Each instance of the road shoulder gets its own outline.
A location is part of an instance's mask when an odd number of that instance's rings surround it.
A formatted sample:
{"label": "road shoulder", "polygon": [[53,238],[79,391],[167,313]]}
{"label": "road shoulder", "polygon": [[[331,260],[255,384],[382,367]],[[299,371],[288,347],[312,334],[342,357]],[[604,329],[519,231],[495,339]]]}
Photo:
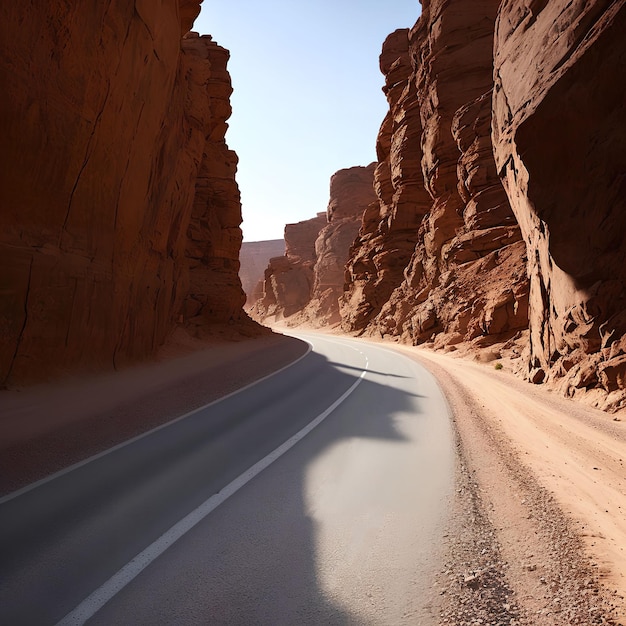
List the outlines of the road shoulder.
{"label": "road shoulder", "polygon": [[256,339],[223,343],[160,362],[131,368],[114,374],[18,391],[1,391],[0,399],[0,493],[5,494],[138,435],[233,392],[288,365],[307,352],[308,345],[296,339],[277,334]]}
{"label": "road shoulder", "polygon": [[[554,399],[517,380],[487,371],[486,367],[415,348],[398,347],[426,366],[437,378],[448,399],[458,436],[459,465],[457,513],[449,531],[448,560],[438,580],[442,601],[441,623],[462,623],[483,616],[487,623],[551,625],[624,623],[626,582],[622,569],[625,563],[621,507],[619,488],[624,475],[622,462],[626,457],[622,423],[611,422],[611,417],[584,407],[575,415],[574,404]],[[596,496],[591,506],[584,492],[588,475],[595,479]],[[602,465],[605,483],[600,484],[596,473]],[[574,458],[567,455],[575,447]]]}

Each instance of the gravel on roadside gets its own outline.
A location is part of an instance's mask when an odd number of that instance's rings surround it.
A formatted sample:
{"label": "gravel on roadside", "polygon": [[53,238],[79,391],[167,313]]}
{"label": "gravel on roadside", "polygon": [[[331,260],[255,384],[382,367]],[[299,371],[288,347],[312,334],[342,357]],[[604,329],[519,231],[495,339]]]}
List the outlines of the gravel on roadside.
{"label": "gravel on roadside", "polygon": [[457,491],[446,539],[446,561],[435,583],[440,597],[439,624],[513,626],[564,626],[601,624],[624,626],[619,614],[623,606],[623,598],[614,596],[602,583],[602,575],[597,565],[586,555],[582,539],[569,518],[562,512],[553,496],[539,484],[530,467],[524,464],[512,445],[483,413],[483,409],[450,374],[433,362],[418,359],[434,373],[445,391],[450,405],[458,447]]}

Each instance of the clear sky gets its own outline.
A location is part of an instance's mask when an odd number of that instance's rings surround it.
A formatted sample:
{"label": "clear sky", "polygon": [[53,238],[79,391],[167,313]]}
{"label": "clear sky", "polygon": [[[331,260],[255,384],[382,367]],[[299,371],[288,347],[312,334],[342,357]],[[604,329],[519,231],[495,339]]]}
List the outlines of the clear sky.
{"label": "clear sky", "polygon": [[328,202],[330,176],[337,170],[374,161],[376,135],[388,107],[381,90],[384,80],[378,66],[378,58],[384,38],[398,28],[412,27],[419,16],[421,5],[415,0],[205,0],[193,28],[201,34],[211,34],[216,42],[231,50],[229,67],[234,89],[227,142],[239,157],[237,179],[242,197],[244,241],[282,238],[285,224],[308,219],[325,210]]}

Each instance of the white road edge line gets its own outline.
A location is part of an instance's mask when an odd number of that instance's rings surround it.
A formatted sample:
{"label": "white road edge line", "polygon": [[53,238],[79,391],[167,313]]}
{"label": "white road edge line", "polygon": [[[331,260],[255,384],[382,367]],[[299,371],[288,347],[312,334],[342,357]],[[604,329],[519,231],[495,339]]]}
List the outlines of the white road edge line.
{"label": "white road edge line", "polygon": [[154,542],[135,557],[56,624],[56,626],[81,626],[136,577],[159,556],[231,496],[290,449],[323,421],[351,394],[362,381],[368,369],[369,361],[366,356],[365,368],[357,380],[331,405],[301,430],[222,489],[219,493],[215,494],[173,526]]}
{"label": "white road edge line", "polygon": [[223,401],[256,385],[266,380],[296,364],[310,354],[313,349],[311,342],[304,340],[308,345],[307,351],[302,355],[292,362],[271,373],[240,388],[224,396],[147,431],[76,463],[23,487],[0,498],[0,505],[19,497],[24,494],[62,476],[120,449],[171,425],[183,420],[205,409]]}

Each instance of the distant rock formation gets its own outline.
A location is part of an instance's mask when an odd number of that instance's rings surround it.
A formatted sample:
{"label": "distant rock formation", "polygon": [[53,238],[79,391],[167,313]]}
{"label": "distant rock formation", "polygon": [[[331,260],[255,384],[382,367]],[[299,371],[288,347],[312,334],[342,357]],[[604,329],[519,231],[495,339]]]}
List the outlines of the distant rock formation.
{"label": "distant rock formation", "polygon": [[[346,330],[395,336],[414,344],[432,340],[437,345],[470,344],[484,346],[516,337],[527,346],[522,373],[533,382],[555,381],[571,396],[584,389],[597,405],[608,409],[626,406],[626,178],[625,89],[619,73],[625,62],[626,3],[513,0],[487,0],[460,7],[442,0],[422,1],[423,13],[412,30],[398,30],[386,40],[380,59],[390,108],[378,134],[375,184],[378,202],[364,213],[361,231],[351,251],[342,306],[343,326]],[[530,342],[525,342],[525,328],[530,327]]]}
{"label": "distant rock formation", "polygon": [[290,318],[289,323],[295,325],[306,322],[315,326],[339,323],[339,299],[343,293],[345,266],[351,246],[359,229],[363,212],[376,198],[373,188],[374,163],[366,167],[358,166],[340,170],[331,177],[329,202],[326,213],[319,213],[316,218],[298,223],[287,225],[285,229],[286,256],[272,259],[266,272],[263,296],[252,309],[256,319],[264,320],[271,316],[275,318]]}
{"label": "distant rock formation", "polygon": [[310,301],[314,280],[313,268],[316,260],[315,241],[320,231],[326,223],[326,213],[319,213],[316,217],[308,220],[286,225],[284,233],[285,255],[271,258],[265,271],[262,297],[251,307],[251,316],[260,321],[269,321],[288,317],[303,309]]}
{"label": "distant rock formation", "polygon": [[314,284],[310,301],[304,313],[309,323],[316,326],[334,324],[340,321],[339,300],[343,294],[345,278],[345,266],[349,256],[349,252],[360,228],[362,215],[376,199],[373,184],[375,162],[366,167],[358,166],[340,170],[331,177],[330,188],[330,197],[326,215],[328,223],[319,233],[315,243]]}
{"label": "distant rock formation", "polygon": [[246,304],[250,305],[262,295],[262,284],[260,285],[261,293],[258,293],[259,283],[263,283],[264,277],[264,272],[271,258],[284,255],[285,247],[285,243],[284,239],[278,239],[274,240],[270,240],[251,242],[243,242],[240,253],[240,268],[239,275],[242,283],[242,287],[247,297]]}
{"label": "distant rock formation", "polygon": [[241,216],[238,190],[234,178],[237,160],[224,141],[232,91],[226,65],[229,53],[205,36],[188,33],[199,10],[200,0],[138,1],[127,4],[71,4],[54,0],[41,4],[4,3],[0,9],[0,81],[3,93],[0,119],[3,141],[0,150],[0,248],[2,287],[0,297],[0,382],[24,383],[61,373],[112,368],[152,355],[181,319],[196,333],[214,322],[237,324],[247,322],[242,307],[245,298],[238,278]]}

